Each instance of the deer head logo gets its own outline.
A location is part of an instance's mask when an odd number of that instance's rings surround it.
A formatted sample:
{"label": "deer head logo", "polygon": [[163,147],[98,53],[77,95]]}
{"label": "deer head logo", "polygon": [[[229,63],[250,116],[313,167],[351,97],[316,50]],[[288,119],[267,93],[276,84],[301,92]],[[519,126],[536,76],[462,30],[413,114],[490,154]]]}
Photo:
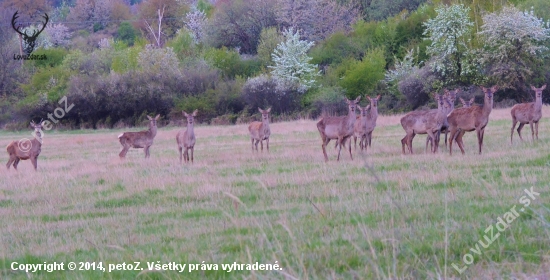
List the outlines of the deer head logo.
{"label": "deer head logo", "polygon": [[21,25],[20,25],[16,27],[16,21],[18,17],[19,19],[18,12],[17,10],[13,15],[11,23],[13,28],[16,32],[22,36],[22,38],[25,42],[25,44],[24,51],[26,55],[30,55],[34,50],[35,44],[36,39],[40,33],[44,30],[48,22],[49,18],[47,14],[45,12],[45,16],[42,17],[46,20],[45,21],[42,27],[39,31],[35,30],[33,31],[31,35],[27,34],[27,32],[22,32],[20,31]]}

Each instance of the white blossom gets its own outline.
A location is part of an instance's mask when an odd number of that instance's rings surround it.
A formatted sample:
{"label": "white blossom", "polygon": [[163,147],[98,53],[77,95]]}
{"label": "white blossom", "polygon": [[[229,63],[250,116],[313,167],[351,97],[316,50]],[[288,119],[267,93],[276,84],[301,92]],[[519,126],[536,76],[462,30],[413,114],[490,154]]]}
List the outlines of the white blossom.
{"label": "white blossom", "polygon": [[184,22],[186,27],[190,32],[192,36],[195,43],[199,43],[203,39],[204,33],[204,27],[206,23],[207,18],[204,12],[199,10],[194,6],[191,12],[187,13],[185,17]]}
{"label": "white blossom", "polygon": [[309,63],[312,58],[307,55],[307,51],[312,47],[314,43],[302,40],[300,40],[300,35],[298,31],[294,32],[292,27],[283,33],[284,41],[277,45],[277,47],[272,54],[272,59],[275,65],[276,66],[267,66],[272,69],[271,74],[276,78],[280,86],[286,88],[296,86],[299,92],[304,92],[314,85],[316,77],[320,75],[320,71],[317,70],[317,65]]}

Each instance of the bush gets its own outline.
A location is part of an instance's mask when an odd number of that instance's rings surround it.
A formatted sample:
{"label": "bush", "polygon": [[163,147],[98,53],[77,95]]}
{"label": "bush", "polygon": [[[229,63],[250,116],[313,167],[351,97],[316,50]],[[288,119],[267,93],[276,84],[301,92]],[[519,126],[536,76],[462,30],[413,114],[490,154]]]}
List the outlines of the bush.
{"label": "bush", "polygon": [[244,85],[242,91],[243,98],[247,105],[248,112],[252,113],[256,112],[258,107],[264,109],[271,107],[274,114],[288,113],[300,108],[300,95],[298,91],[290,88],[281,88],[273,77],[266,75],[260,75],[260,76],[248,79]]}
{"label": "bush", "polygon": [[407,101],[412,107],[413,110],[423,105],[431,99],[430,94],[433,90],[433,85],[435,80],[436,80],[434,75],[428,67],[430,66],[426,66],[412,73],[407,77],[402,80],[398,85],[399,91],[406,97]]}

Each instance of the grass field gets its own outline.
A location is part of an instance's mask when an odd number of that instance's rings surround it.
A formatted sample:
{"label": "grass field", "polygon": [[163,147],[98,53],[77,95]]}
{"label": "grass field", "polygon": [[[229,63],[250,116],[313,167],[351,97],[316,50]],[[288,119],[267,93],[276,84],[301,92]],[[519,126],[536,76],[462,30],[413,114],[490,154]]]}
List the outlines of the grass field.
{"label": "grass field", "polygon": [[[143,159],[143,150],[131,149],[124,162],[117,157],[121,147],[116,138],[123,130],[46,132],[36,173],[29,161],[21,161],[19,171],[0,169],[0,279],[9,279],[294,279],[536,279],[550,279],[550,120],[541,120],[538,142],[532,144],[528,125],[522,131],[526,142],[521,143],[516,133],[514,144],[510,144],[511,117],[508,109],[493,110],[485,135],[483,155],[478,154],[475,133],[465,134],[466,155],[462,155],[455,144],[453,157],[442,146],[438,154],[424,154],[425,135],[415,137],[415,155],[402,155],[400,140],[405,134],[399,123],[400,116],[380,116],[371,147],[367,153],[354,152],[354,161],[346,151],[337,163],[333,142],[328,150],[330,162],[324,163],[316,121],[306,120],[271,124],[272,135],[269,153],[252,154],[246,125],[224,126],[196,126],[195,164],[179,165],[175,136],[179,128],[160,128],[148,160]],[[10,269],[13,261],[24,264],[71,262],[101,262],[106,269],[109,264],[141,262],[142,271],[67,271],[27,273]],[[486,248],[476,244],[485,234],[485,230],[512,208],[519,209],[524,190],[531,187],[540,194],[503,232]],[[217,265],[218,270],[177,271],[148,271],[147,262]],[[278,263],[283,270],[224,272],[221,263]],[[11,141],[30,136],[30,130],[17,133],[0,132],[0,144],[3,148]],[[464,258],[470,263],[461,275],[451,264],[464,268]],[[8,162],[6,151],[0,153],[1,164]],[[543,116],[550,116],[550,108],[543,107]]]}

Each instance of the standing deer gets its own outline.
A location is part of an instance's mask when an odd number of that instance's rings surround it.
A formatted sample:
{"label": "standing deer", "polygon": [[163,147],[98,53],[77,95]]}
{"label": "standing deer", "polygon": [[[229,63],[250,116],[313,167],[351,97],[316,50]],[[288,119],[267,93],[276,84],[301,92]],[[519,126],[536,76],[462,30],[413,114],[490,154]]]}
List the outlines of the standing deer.
{"label": "standing deer", "polygon": [[463,100],[465,99],[459,98],[461,103],[462,103],[463,107],[464,108],[468,108],[475,104],[474,103],[475,97],[473,97],[468,101]]}
{"label": "standing deer", "polygon": [[157,121],[160,116],[160,114],[153,118],[147,115],[147,117],[150,121],[148,130],[137,132],[124,132],[118,136],[120,142],[123,148],[119,154],[119,156],[121,159],[125,158],[126,154],[130,148],[144,148],[145,158],[149,158],[150,154],[149,149],[152,144],[157,132]]}
{"label": "standing deer", "polygon": [[[445,94],[444,95],[445,101],[447,104],[446,116],[451,112],[454,110],[456,101],[457,95],[460,90],[460,89],[451,90],[451,91],[444,89]],[[447,147],[447,143],[448,125],[448,121],[446,117],[443,125],[441,129],[437,134],[435,138],[436,138],[436,142],[439,143],[440,139],[440,135],[441,133],[445,133],[444,144],[445,142],[445,147]],[[429,142],[431,145],[431,150],[433,150],[433,147],[434,143],[429,136],[427,136],[426,143],[426,152],[427,150]]]}
{"label": "standing deer", "polygon": [[[517,131],[520,138],[523,142],[523,139],[521,135],[521,131],[524,125],[529,122],[532,134],[532,139],[534,142],[535,133],[538,141],[538,125],[542,115],[541,108],[542,110],[542,91],[546,88],[546,84],[540,88],[536,88],[532,85],[531,88],[535,93],[535,102],[518,104],[514,105],[511,110],[511,114],[513,122],[513,125],[511,129],[511,143],[513,143],[513,139],[514,129],[518,121],[520,123]],[[533,129],[533,122],[535,125],[535,131]]]}
{"label": "standing deer", "polygon": [[370,148],[371,147],[372,137],[372,133],[376,126],[376,123],[378,115],[378,110],[377,108],[378,102],[381,96],[379,95],[375,98],[371,98],[367,96],[370,102],[370,108],[371,108],[370,112],[367,116],[367,119],[365,127],[366,133],[366,138],[365,149],[367,144]]}
{"label": "standing deer", "polygon": [[[492,110],[494,93],[499,89],[496,85],[490,88],[481,87],[484,93],[484,106],[482,107],[476,105],[468,108],[459,108],[450,113],[448,117],[448,120],[450,128],[450,138],[455,140],[461,150],[464,155],[464,151],[462,138],[465,132],[476,130],[480,155],[482,153],[483,139],[485,127],[487,126],[489,120],[489,116]],[[450,155],[452,155],[452,145],[453,141],[451,141],[449,147]]]}
{"label": "standing deer", "polygon": [[196,140],[194,132],[194,117],[197,115],[198,111],[197,109],[191,114],[189,114],[184,111],[182,111],[187,120],[187,128],[185,131],[181,130],[177,133],[176,140],[178,145],[179,153],[180,165],[182,162],[182,150],[185,149],[183,153],[183,157],[186,163],[189,162],[189,150],[190,152],[190,159],[193,164],[193,159],[194,147]]}
{"label": "standing deer", "polygon": [[6,165],[8,171],[13,162],[13,166],[17,171],[17,166],[20,160],[25,160],[29,159],[33,165],[34,169],[37,170],[37,159],[41,151],[42,139],[42,132],[41,130],[45,122],[43,122],[36,124],[31,120],[31,125],[34,129],[34,137],[32,140],[26,139],[11,142],[6,148],[9,156],[9,159]]}
{"label": "standing deer", "polygon": [[[446,116],[446,111],[449,105],[445,98],[441,95],[435,93],[434,97],[437,101],[438,107],[437,109],[410,112],[401,119],[401,124],[407,135],[401,140],[403,154],[406,154],[405,150],[405,146],[407,146],[409,153],[413,154],[412,142],[416,134],[427,134],[431,139],[435,141],[435,135],[440,130],[444,123]],[[438,144],[436,141],[433,149],[433,153],[437,152]]]}
{"label": "standing deer", "polygon": [[[337,162],[339,159],[342,147],[345,144],[345,141],[353,135],[354,131],[354,125],[356,121],[356,109],[361,97],[359,96],[353,101],[346,99],[348,105],[349,111],[347,116],[324,117],[316,124],[322,140],[322,146],[325,162],[329,161],[326,151],[326,147],[331,139],[336,139],[339,146]],[[349,149],[350,157],[353,161],[351,150],[351,142],[350,140]]]}
{"label": "standing deer", "polygon": [[[358,137],[360,140],[359,146],[362,151],[366,143],[366,139],[367,135],[366,132],[366,128],[367,116],[370,105],[365,106],[367,107],[362,107],[358,105],[357,108],[358,108],[360,112],[360,116],[357,116],[356,119],[354,126],[354,135],[353,135],[355,150],[357,147],[357,143],[356,141]],[[335,148],[337,147],[338,143],[337,141],[336,144]]]}
{"label": "standing deer", "polygon": [[269,115],[271,108],[264,110],[258,107],[258,109],[262,115],[262,121],[260,122],[255,121],[250,124],[248,128],[250,134],[252,146],[252,151],[254,151],[254,145],[258,152],[258,141],[261,146],[261,151],[263,151],[263,140],[267,141],[266,142],[266,147],[269,152],[269,140],[270,134],[269,119]]}

